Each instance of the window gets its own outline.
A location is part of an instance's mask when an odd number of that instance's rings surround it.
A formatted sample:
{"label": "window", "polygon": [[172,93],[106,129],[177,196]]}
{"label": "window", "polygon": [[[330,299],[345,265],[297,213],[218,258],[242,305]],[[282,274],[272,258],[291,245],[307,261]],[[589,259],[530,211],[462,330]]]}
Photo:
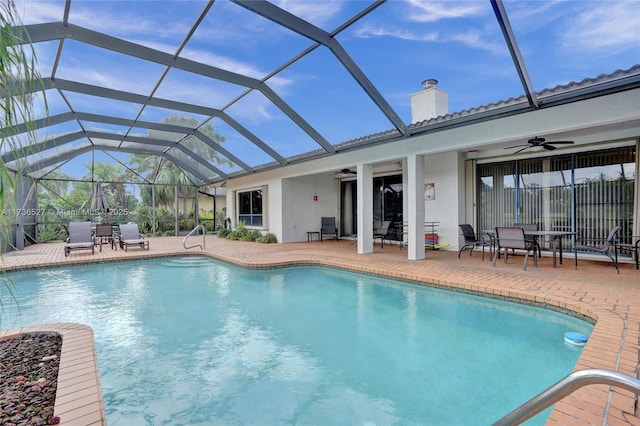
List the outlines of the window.
{"label": "window", "polygon": [[244,222],[245,226],[254,227],[263,227],[263,217],[262,190],[250,190],[252,191],[240,192],[238,194],[238,221]]}

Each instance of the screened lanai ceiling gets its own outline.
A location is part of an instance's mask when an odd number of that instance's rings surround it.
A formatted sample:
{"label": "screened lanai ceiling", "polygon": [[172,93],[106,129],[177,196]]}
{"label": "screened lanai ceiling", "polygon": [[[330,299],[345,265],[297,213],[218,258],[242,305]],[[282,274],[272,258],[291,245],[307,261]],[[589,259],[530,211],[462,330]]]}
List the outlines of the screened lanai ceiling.
{"label": "screened lanai ceiling", "polygon": [[543,107],[538,94],[543,90],[631,68],[640,62],[640,26],[637,1],[431,1],[262,1],[258,0],[208,1],[28,1],[16,2],[21,19],[34,46],[46,96],[35,95],[37,141],[24,151],[1,153],[5,163],[17,169],[16,156],[26,156],[26,173],[36,178],[95,179],[96,164],[109,164],[125,171],[130,182],[155,182],[164,166],[176,165],[192,185],[221,183],[236,176],[338,153],[344,146],[408,137],[421,127],[411,123],[410,98],[426,79],[438,79],[438,86],[449,94],[449,113],[518,98],[530,109]]}

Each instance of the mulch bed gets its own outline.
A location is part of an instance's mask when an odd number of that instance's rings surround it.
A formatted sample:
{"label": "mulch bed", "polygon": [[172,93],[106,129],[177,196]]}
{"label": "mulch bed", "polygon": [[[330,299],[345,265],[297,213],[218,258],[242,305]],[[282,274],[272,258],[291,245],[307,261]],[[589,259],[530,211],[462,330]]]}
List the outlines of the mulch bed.
{"label": "mulch bed", "polygon": [[0,424],[7,426],[16,425],[54,425],[60,423],[60,418],[54,415],[54,408],[62,338],[56,333],[26,333],[0,341]]}

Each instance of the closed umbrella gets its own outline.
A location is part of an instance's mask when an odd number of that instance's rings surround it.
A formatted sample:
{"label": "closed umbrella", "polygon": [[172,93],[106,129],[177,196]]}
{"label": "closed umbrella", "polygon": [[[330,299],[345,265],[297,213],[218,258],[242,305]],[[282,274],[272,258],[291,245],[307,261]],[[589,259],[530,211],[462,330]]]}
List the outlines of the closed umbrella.
{"label": "closed umbrella", "polygon": [[104,213],[108,213],[110,210],[104,191],[102,187],[101,182],[96,182],[92,192],[91,205],[91,209],[93,212]]}

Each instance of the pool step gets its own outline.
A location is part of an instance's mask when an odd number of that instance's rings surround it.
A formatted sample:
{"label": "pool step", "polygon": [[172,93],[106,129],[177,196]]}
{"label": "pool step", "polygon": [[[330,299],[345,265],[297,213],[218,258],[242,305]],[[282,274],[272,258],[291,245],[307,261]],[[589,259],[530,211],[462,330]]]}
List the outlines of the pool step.
{"label": "pool step", "polygon": [[202,267],[211,265],[211,259],[204,257],[193,257],[190,256],[186,257],[182,257],[168,258],[163,262],[163,266],[172,267],[187,267],[185,268],[194,267]]}

